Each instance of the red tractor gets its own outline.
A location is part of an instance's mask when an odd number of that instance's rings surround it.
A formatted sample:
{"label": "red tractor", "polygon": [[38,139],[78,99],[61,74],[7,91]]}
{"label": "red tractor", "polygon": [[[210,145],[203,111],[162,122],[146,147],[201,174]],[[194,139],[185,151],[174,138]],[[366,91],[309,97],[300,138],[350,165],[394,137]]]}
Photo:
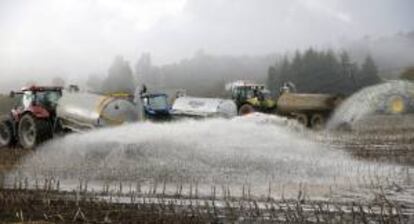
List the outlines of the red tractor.
{"label": "red tractor", "polygon": [[5,147],[17,144],[24,148],[29,149],[33,148],[37,145],[53,137],[58,124],[56,116],[56,107],[58,101],[62,95],[62,87],[50,87],[32,86],[27,88],[23,88],[20,92],[11,92],[9,97],[17,97],[16,104],[7,118],[2,120],[0,124],[0,147]]}

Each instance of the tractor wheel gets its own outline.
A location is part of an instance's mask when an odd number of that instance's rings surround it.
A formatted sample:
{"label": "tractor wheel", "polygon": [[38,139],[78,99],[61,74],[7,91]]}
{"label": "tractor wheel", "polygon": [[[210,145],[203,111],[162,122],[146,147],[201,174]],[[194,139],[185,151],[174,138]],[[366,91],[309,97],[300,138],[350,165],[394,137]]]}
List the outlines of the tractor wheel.
{"label": "tractor wheel", "polygon": [[25,114],[21,119],[19,123],[18,132],[19,142],[22,147],[26,149],[33,149],[37,145],[47,140],[52,137],[51,129],[47,120],[38,119],[29,114]]}
{"label": "tractor wheel", "polygon": [[315,130],[320,130],[324,128],[325,124],[325,118],[322,114],[316,113],[312,115],[310,123],[312,129],[313,128]]}
{"label": "tractor wheel", "polygon": [[352,130],[352,125],[350,123],[344,122],[336,126],[335,130],[341,131],[344,132],[351,132]]}
{"label": "tractor wheel", "polygon": [[256,111],[255,109],[252,105],[248,104],[245,104],[241,106],[239,110],[239,115],[243,116],[254,112]]}
{"label": "tractor wheel", "polygon": [[295,117],[298,122],[306,127],[308,127],[309,121],[309,120],[306,114],[298,113],[300,114],[296,114]]}
{"label": "tractor wheel", "polygon": [[9,120],[5,120],[0,122],[0,148],[10,147],[14,143],[13,132],[12,122]]}

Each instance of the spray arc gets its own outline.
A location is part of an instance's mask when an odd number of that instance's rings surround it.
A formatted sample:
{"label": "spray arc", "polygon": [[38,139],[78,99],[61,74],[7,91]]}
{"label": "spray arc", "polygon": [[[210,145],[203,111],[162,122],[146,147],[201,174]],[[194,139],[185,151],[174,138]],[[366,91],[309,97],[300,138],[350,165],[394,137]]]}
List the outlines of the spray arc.
{"label": "spray arc", "polygon": [[410,114],[414,112],[414,84],[406,81],[391,81],[381,84],[364,88],[350,97],[344,102],[341,105],[336,111],[327,125],[328,129],[332,129],[344,127],[348,129],[362,120],[380,115],[384,115],[388,116],[392,115],[397,116],[401,116],[405,114]]}

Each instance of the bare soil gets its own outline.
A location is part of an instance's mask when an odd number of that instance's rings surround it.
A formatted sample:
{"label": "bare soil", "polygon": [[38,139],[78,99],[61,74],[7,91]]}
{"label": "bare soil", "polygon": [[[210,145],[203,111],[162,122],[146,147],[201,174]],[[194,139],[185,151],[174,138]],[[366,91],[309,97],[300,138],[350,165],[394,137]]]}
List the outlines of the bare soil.
{"label": "bare soil", "polygon": [[135,203],[111,203],[97,199],[92,195],[77,195],[60,192],[21,190],[10,190],[2,189],[0,193],[0,219],[5,223],[95,223],[258,223],[384,223],[409,223],[413,221],[413,217],[404,213],[401,208],[387,201],[381,201],[367,205],[359,202],[345,203],[340,203],[324,201],[309,201],[301,200],[279,201],[269,200],[264,202],[250,200],[212,201],[201,203],[197,201],[187,200],[188,203],[182,203],[178,200],[167,201],[160,198],[156,201]]}

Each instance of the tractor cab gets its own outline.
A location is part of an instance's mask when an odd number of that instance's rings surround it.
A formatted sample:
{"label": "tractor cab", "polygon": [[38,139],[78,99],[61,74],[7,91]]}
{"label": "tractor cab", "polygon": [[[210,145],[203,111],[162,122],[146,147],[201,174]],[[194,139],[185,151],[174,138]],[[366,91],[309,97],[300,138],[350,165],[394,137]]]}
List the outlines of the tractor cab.
{"label": "tractor cab", "polygon": [[23,88],[18,92],[11,92],[10,95],[12,97],[16,97],[16,104],[12,112],[13,117],[18,120],[20,116],[24,113],[29,112],[36,116],[44,118],[49,118],[54,112],[56,108],[58,101],[62,95],[62,87],[49,87],[33,86]]}
{"label": "tractor cab", "polygon": [[[170,117],[170,112],[171,108],[168,102],[168,95],[163,93],[148,93],[144,91],[140,93],[141,101],[143,105],[145,117],[151,120],[168,120]],[[107,96],[118,98],[122,98],[134,103],[134,96],[128,93],[120,92],[112,93]]]}
{"label": "tractor cab", "polygon": [[143,103],[144,109],[145,114],[148,119],[153,120],[168,120],[170,117],[170,112],[171,108],[168,102],[168,95],[163,93],[145,93],[141,95],[141,99]]}
{"label": "tractor cab", "polygon": [[264,85],[243,81],[239,81],[231,84],[228,88],[230,89],[232,98],[235,102],[237,106],[240,115],[248,114],[255,111],[264,112],[269,112],[275,109],[276,105],[275,101],[272,98],[270,92],[266,89]]}

